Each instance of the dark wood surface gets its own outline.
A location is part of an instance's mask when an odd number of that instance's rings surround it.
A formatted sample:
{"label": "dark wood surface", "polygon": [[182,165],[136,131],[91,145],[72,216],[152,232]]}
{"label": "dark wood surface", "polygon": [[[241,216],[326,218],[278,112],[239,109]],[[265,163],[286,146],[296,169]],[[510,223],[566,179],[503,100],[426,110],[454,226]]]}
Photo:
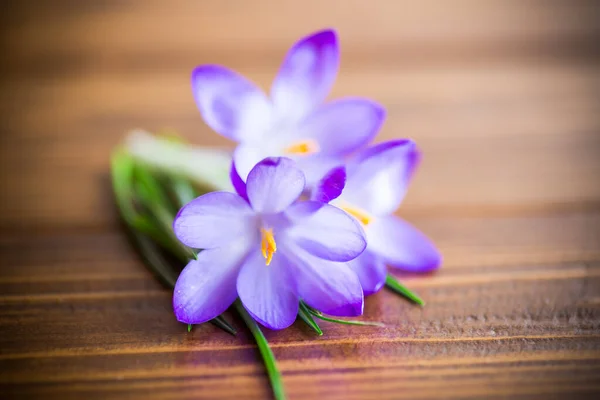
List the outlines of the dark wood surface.
{"label": "dark wood surface", "polygon": [[386,105],[389,116],[378,141],[401,136],[414,138],[424,150],[424,161],[400,213],[432,237],[446,257],[442,270],[429,276],[400,276],[427,300],[426,308],[418,308],[385,291],[366,300],[365,319],[383,321],[386,328],[345,327],[322,322],[325,335],[319,338],[299,322],[286,331],[266,333],[280,365],[290,399],[545,398],[591,398],[600,395],[600,27],[597,1],[449,1],[445,2],[353,1],[207,1],[203,2],[97,1],[2,2],[0,13],[0,388],[0,399],[148,399],[269,398],[270,391],[259,356],[240,320],[230,317],[241,332],[236,339],[207,324],[189,332],[173,318],[169,294],[148,274],[121,232],[111,198],[107,157],[129,128],[174,128],[192,141],[206,145],[228,144],[204,125],[191,97],[188,74],[195,65],[211,62],[229,65],[267,88],[287,47],[302,35],[329,25],[338,29],[342,46],[342,68],[332,96],[365,95]]}

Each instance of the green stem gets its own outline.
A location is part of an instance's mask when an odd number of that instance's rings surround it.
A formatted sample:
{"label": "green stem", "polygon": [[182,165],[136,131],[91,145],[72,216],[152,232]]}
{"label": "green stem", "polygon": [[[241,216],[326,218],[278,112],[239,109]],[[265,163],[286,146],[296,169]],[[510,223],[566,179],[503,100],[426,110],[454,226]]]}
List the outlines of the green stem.
{"label": "green stem", "polygon": [[276,400],[285,400],[286,398],[283,386],[281,375],[276,364],[276,359],[265,337],[257,323],[248,313],[239,300],[236,300],[235,305],[238,312],[251,332],[257,344],[260,353],[263,359],[272,388]]}
{"label": "green stem", "polygon": [[322,336],[323,332],[314,319],[312,315],[305,304],[302,302],[300,302],[298,313],[298,316],[310,327],[320,336]]}
{"label": "green stem", "polygon": [[425,302],[415,293],[409,289],[399,282],[396,278],[389,274],[388,274],[386,278],[386,287],[403,296],[407,298],[420,306],[424,306]]}

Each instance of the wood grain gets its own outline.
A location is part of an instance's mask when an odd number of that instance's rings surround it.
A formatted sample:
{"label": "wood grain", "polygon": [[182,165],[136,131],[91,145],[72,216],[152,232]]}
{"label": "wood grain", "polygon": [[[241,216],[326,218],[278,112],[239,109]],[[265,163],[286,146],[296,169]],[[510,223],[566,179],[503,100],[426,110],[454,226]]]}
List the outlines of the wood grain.
{"label": "wood grain", "polygon": [[385,290],[366,300],[365,319],[384,322],[385,328],[341,326],[323,322],[324,336],[317,337],[301,323],[281,332],[268,332],[290,399],[553,398],[596,398],[600,392],[600,61],[598,2],[465,0],[408,2],[392,1],[202,1],[58,1],[4,2],[0,6],[0,301],[0,399],[158,399],[269,398],[270,390],[256,350],[240,319],[227,315],[240,332],[233,338],[208,323],[189,333],[173,318],[169,294],[146,270],[122,234],[112,202],[107,170],[110,151],[130,128],[172,128],[199,145],[231,145],[204,126],[190,94],[189,73],[194,66],[206,62],[227,64],[267,88],[287,47],[303,34],[329,25],[338,28],[342,45],[342,67],[331,97],[361,95],[377,99],[389,112],[378,141],[400,136],[415,138],[426,155],[400,214],[430,235],[444,255],[444,268],[430,276],[397,275],[426,299],[426,308],[414,307]]}

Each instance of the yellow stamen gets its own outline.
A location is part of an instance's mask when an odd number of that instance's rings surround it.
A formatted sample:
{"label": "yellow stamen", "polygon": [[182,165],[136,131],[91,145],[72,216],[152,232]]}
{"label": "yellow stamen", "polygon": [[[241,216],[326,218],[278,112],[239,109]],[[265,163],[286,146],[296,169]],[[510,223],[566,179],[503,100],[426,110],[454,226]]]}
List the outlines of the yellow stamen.
{"label": "yellow stamen", "polygon": [[344,206],[339,207],[355,218],[362,224],[366,227],[373,219],[374,218],[365,211],[359,208],[346,204],[342,205]]}
{"label": "yellow stamen", "polygon": [[266,259],[266,263],[267,267],[271,263],[273,256],[277,249],[276,244],[271,227],[268,229],[261,228],[262,239],[261,244],[261,249],[263,257]]}
{"label": "yellow stamen", "polygon": [[301,155],[308,155],[313,154],[319,151],[319,146],[317,142],[311,139],[307,139],[292,144],[283,151],[288,154]]}

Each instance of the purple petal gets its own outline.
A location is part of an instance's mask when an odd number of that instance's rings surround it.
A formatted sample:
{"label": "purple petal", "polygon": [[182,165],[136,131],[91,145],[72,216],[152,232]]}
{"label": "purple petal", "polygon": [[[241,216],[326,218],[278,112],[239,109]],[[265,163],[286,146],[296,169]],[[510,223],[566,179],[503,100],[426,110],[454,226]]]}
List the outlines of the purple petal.
{"label": "purple petal", "polygon": [[410,224],[394,216],[376,218],[369,224],[367,229],[368,239],[368,250],[382,257],[389,265],[406,271],[419,272],[425,272],[434,270],[438,268],[441,262],[441,256],[437,250],[428,238]]}
{"label": "purple petal", "polygon": [[420,158],[419,152],[414,142],[410,140],[401,140],[397,141],[386,142],[368,149],[361,153],[347,165],[347,179],[345,188],[338,201],[347,203],[364,210],[370,214],[382,216],[393,213],[399,206],[405,194],[410,180]]}
{"label": "purple petal", "polygon": [[248,201],[245,182],[242,180],[236,168],[234,160],[232,161],[230,171],[230,176],[231,182],[238,195],[247,201]]}
{"label": "purple petal", "polygon": [[274,256],[270,265],[266,266],[265,261],[259,250],[254,249],[242,267],[237,280],[237,292],[244,306],[254,319],[270,329],[283,329],[289,326],[295,321],[298,310],[299,300],[295,292],[294,281],[284,256],[278,252]]}
{"label": "purple petal", "polygon": [[247,181],[247,191],[248,197],[252,206],[255,211],[263,213],[275,213],[283,211],[298,198],[304,189],[305,183],[305,179],[303,174],[294,161],[287,158],[280,157],[278,158],[266,158],[256,165],[249,173]]}
{"label": "purple petal", "polygon": [[382,106],[370,100],[357,98],[345,98],[328,103],[322,106],[309,116],[300,124],[296,135],[303,138],[309,138],[315,140],[323,153],[333,155],[346,155],[368,144],[378,132],[385,118],[385,111]]}
{"label": "purple petal", "polygon": [[333,30],[325,30],[313,34],[300,40],[289,50],[277,76],[274,81],[271,90],[271,95],[279,116],[291,121],[297,121],[307,115],[323,101],[329,92],[336,77],[339,65],[339,51],[336,34]]}
{"label": "purple petal", "polygon": [[330,156],[320,153],[317,154],[295,158],[296,163],[305,175],[307,188],[316,186],[324,177],[328,172],[344,163],[344,159],[342,157]]}
{"label": "purple petal", "polygon": [[180,275],[175,286],[173,298],[173,307],[177,320],[186,323],[200,324],[214,318],[226,310],[237,297],[236,284],[237,275],[247,253],[248,248],[238,244],[237,245],[205,250],[199,253],[197,259],[189,262]]}
{"label": "purple petal", "polygon": [[368,250],[366,250],[355,259],[350,261],[347,263],[357,275],[360,281],[365,296],[373,294],[379,291],[385,283],[387,274],[387,268],[383,260]]}
{"label": "purple petal", "polygon": [[225,192],[212,192],[196,198],[182,208],[175,218],[173,225],[174,233],[181,242],[190,247],[206,249],[218,247],[235,241],[250,240],[257,234],[256,216],[246,201],[236,194]]}
{"label": "purple petal", "polygon": [[285,213],[293,224],[286,230],[286,239],[317,257],[334,261],[348,261],[355,258],[364,251],[366,244],[365,234],[361,226],[355,219],[336,207],[326,204],[313,201],[303,201],[290,206]]}
{"label": "purple petal", "polygon": [[233,161],[235,164],[236,170],[240,178],[244,182],[246,182],[248,175],[252,168],[265,158],[276,155],[272,152],[269,152],[267,148],[251,144],[249,145],[240,144],[235,148],[233,155]]}
{"label": "purple petal", "polygon": [[327,314],[337,316],[355,316],[362,315],[364,303],[363,294],[359,279],[352,269],[345,263],[334,262],[315,257],[299,248],[286,247],[286,256],[290,252],[289,256],[296,280],[298,296],[310,306]]}
{"label": "purple petal", "polygon": [[240,75],[224,67],[213,65],[204,65],[196,68],[192,74],[192,89],[198,107],[205,121],[212,129],[224,136],[237,141],[258,140],[271,125],[273,120],[273,112],[271,103],[264,93],[252,83]]}
{"label": "purple petal", "polygon": [[328,203],[340,196],[344,188],[346,179],[346,173],[344,165],[330,170],[320,182],[316,186],[312,195],[312,200]]}

